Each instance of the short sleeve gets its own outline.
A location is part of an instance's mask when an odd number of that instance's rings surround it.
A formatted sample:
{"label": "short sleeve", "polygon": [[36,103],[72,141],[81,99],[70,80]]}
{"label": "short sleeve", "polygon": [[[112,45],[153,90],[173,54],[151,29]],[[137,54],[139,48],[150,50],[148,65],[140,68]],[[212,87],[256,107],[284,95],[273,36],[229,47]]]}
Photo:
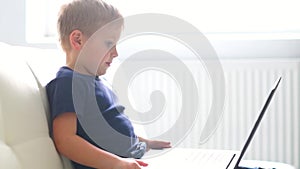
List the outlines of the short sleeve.
{"label": "short sleeve", "polygon": [[59,115],[66,112],[75,112],[74,103],[73,105],[72,85],[72,78],[59,78],[61,79],[56,79],[47,85],[46,87],[51,114],[51,118],[52,120]]}

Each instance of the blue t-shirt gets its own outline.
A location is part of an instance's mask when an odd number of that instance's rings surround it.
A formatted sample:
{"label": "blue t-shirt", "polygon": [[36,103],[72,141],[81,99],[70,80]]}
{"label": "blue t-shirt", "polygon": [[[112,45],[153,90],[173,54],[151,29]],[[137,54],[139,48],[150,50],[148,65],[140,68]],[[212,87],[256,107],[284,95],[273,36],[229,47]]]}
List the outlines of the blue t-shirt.
{"label": "blue t-shirt", "polygon": [[[85,75],[78,73],[67,67],[61,67],[57,74],[55,79],[48,83],[46,87],[51,113],[51,119],[53,120],[58,116],[66,112],[76,112],[77,118],[77,134],[92,144],[102,149],[123,157],[130,157],[130,153],[138,144],[138,139],[134,132],[132,124],[124,113],[124,107],[117,102],[117,98],[113,92],[107,86],[103,84],[100,78],[93,76]],[[83,166],[75,162],[73,162],[75,169],[92,169],[89,167]]]}

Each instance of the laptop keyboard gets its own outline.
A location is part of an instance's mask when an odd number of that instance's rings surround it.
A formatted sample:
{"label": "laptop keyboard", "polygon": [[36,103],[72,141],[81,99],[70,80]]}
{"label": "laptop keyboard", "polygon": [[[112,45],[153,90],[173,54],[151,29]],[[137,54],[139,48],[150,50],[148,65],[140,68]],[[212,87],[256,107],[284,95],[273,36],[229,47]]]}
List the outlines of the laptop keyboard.
{"label": "laptop keyboard", "polygon": [[[150,159],[150,164],[152,164],[156,167],[160,168],[162,164],[167,163],[171,163],[175,166],[173,167],[168,166],[168,168],[181,168],[178,166],[183,166],[190,169],[193,168],[199,168],[199,166],[201,166],[200,168],[208,168],[221,169],[225,169],[231,160],[234,155],[233,151],[221,150],[217,150],[195,149],[183,149],[177,148],[165,153],[160,156],[155,157],[154,159]],[[157,163],[161,165],[156,166]]]}
{"label": "laptop keyboard", "polygon": [[231,160],[232,155],[230,152],[230,154],[225,152],[219,151],[213,151],[209,150],[207,151],[200,151],[190,152],[185,155],[185,160],[197,161],[206,162],[226,161]]}

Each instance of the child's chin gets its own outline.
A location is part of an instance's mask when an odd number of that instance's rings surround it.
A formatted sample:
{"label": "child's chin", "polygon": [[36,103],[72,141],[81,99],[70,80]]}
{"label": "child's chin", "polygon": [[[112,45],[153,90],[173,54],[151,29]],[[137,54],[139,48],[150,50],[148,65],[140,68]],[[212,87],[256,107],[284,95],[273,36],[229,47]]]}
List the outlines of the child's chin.
{"label": "child's chin", "polygon": [[102,70],[101,72],[97,72],[97,76],[100,76],[105,74],[106,72],[106,70]]}

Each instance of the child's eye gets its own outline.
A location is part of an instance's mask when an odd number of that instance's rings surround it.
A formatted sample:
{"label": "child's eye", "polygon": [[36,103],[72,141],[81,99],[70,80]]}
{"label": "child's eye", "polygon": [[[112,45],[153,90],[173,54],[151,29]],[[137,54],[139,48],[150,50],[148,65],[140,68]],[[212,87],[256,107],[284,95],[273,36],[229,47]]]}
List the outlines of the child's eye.
{"label": "child's eye", "polygon": [[113,47],[114,43],[111,41],[105,41],[105,45],[109,48]]}

